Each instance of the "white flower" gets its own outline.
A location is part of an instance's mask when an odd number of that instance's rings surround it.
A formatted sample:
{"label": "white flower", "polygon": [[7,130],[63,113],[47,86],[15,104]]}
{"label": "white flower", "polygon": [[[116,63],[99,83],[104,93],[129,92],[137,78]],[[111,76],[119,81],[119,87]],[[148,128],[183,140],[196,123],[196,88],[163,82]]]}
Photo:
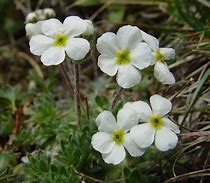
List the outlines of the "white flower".
{"label": "white flower", "polygon": [[153,54],[155,61],[154,71],[154,75],[161,83],[166,84],[171,84],[175,83],[175,79],[172,73],[170,72],[168,67],[165,61],[167,60],[174,59],[175,55],[175,50],[171,48],[159,48],[159,42],[155,37],[148,34],[143,31],[141,31],[143,40],[149,45],[153,52]]}
{"label": "white flower", "polygon": [[32,12],[30,13],[26,16],[26,23],[32,23],[37,21],[37,17],[36,13]]}
{"label": "white flower", "polygon": [[98,65],[102,71],[110,76],[117,74],[117,82],[121,87],[125,88],[129,88],[139,83],[141,79],[141,75],[138,69],[143,69],[149,66],[153,62],[153,58],[151,50],[147,44],[142,42],[142,37],[140,29],[135,26],[126,25],[122,27],[118,30],[116,34],[109,32],[103,34],[97,41],[97,46],[96,44],[98,50],[101,54],[98,59]]}
{"label": "white flower", "polygon": [[168,112],[169,113],[172,107],[171,101],[159,95],[154,95],[150,97],[150,102],[152,109],[150,107],[146,102],[140,101],[125,104],[124,108],[132,109],[138,113],[139,120],[142,122],[146,122],[140,124],[133,127],[130,132],[132,140],[141,148],[145,148],[151,145],[154,141],[157,148],[162,151],[166,151],[175,147],[177,143],[178,139],[177,135],[176,134],[180,133],[178,126],[165,116]]}
{"label": "white flower", "polygon": [[33,36],[37,35],[42,34],[42,25],[43,21],[39,21],[35,23],[27,23],[25,26],[26,35],[30,37]]}
{"label": "white flower", "polygon": [[80,60],[84,58],[89,51],[90,45],[88,41],[82,38],[76,38],[81,34],[86,31],[86,23],[80,17],[74,16],[70,16],[65,19],[63,24],[58,20],[53,18],[48,20],[44,21],[42,25],[42,33],[45,35],[37,35],[32,37],[29,43],[31,52],[36,55],[41,56],[41,60],[43,64],[47,66],[52,65],[57,65],[64,61],[65,57],[65,51],[69,57],[74,60]]}
{"label": "white flower", "polygon": [[43,13],[45,16],[45,18],[51,18],[56,16],[54,15],[56,15],[54,10],[50,8],[45,8],[44,10],[43,8]]}
{"label": "white flower", "polygon": [[87,35],[91,35],[94,34],[95,29],[94,28],[92,21],[88,20],[83,20],[85,21],[87,26],[86,30],[83,34]]}
{"label": "white flower", "polygon": [[138,123],[138,116],[135,112],[130,109],[123,109],[118,112],[117,117],[117,123],[112,113],[108,111],[104,111],[98,115],[97,119],[96,120],[96,124],[98,127],[99,132],[98,132],[93,135],[91,145],[92,143],[93,148],[102,153],[102,157],[106,163],[117,164],[118,164],[123,161],[126,155],[125,149],[128,151],[131,156],[136,157],[143,155],[143,154],[145,150],[144,148],[140,148],[132,141],[129,132],[128,134],[129,129]]}

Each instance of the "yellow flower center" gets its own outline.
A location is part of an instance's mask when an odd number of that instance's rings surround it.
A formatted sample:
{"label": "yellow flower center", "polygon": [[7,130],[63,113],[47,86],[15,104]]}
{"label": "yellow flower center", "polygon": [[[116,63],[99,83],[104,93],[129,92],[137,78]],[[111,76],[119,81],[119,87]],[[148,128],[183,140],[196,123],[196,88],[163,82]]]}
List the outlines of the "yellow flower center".
{"label": "yellow flower center", "polygon": [[155,54],[155,56],[156,60],[162,63],[164,62],[165,58],[165,57],[160,51],[159,49]]}
{"label": "yellow flower center", "polygon": [[64,34],[57,34],[56,36],[53,44],[58,47],[62,47],[66,45],[68,40],[68,36]]}
{"label": "yellow flower center", "polygon": [[164,124],[164,120],[162,119],[160,115],[151,115],[150,118],[150,123],[152,127],[156,129],[160,129]]}
{"label": "yellow flower center", "polygon": [[127,49],[123,49],[123,50],[118,51],[116,55],[116,58],[115,59],[117,64],[128,64],[130,62],[131,58],[130,53]]}
{"label": "yellow flower center", "polygon": [[113,132],[113,138],[112,138],[115,143],[118,144],[118,145],[123,143],[124,139],[124,132],[121,130],[116,130],[114,131]]}

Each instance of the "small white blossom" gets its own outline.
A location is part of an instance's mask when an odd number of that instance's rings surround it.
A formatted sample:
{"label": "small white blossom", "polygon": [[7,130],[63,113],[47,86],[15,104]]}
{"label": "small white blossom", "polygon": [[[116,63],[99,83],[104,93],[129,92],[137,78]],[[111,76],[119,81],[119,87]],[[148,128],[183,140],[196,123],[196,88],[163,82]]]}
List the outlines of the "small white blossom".
{"label": "small white blossom", "polygon": [[176,144],[177,144],[178,138],[176,134],[180,133],[179,127],[169,119],[165,115],[170,112],[172,107],[171,101],[159,95],[154,95],[150,97],[150,98],[151,109],[150,107],[146,102],[140,101],[125,104],[124,108],[132,109],[132,110],[137,112],[138,114],[139,121],[144,123],[142,123],[133,127],[130,132],[132,140],[141,148],[145,148],[149,146],[155,141],[155,145],[159,150],[164,151],[175,148]]}
{"label": "small white blossom", "polygon": [[175,50],[172,48],[159,48],[159,42],[155,37],[148,34],[143,31],[141,31],[143,40],[149,45],[153,52],[153,54],[155,61],[154,71],[154,75],[161,83],[166,84],[171,84],[175,83],[175,79],[173,75],[169,70],[168,66],[165,61],[167,60],[174,59],[175,55]]}
{"label": "small white blossom", "polygon": [[32,37],[29,43],[31,52],[36,55],[41,56],[41,60],[43,64],[47,66],[52,65],[57,65],[64,61],[65,57],[65,51],[69,57],[74,60],[80,60],[84,58],[89,51],[90,45],[88,41],[82,38],[75,37],[80,35],[85,32],[87,28],[87,24],[80,17],[76,16],[70,16],[65,19],[63,25],[59,20],[54,18],[44,21],[42,25],[42,31],[43,35],[37,35]]}
{"label": "small white blossom", "polygon": [[141,79],[141,75],[138,69],[142,70],[147,67],[153,62],[153,58],[151,50],[147,44],[142,42],[142,37],[140,29],[138,27],[134,26],[127,25],[122,27],[118,30],[116,34],[109,32],[103,34],[97,41],[97,46],[96,44],[98,50],[101,54],[98,59],[98,65],[102,71],[110,76],[117,74],[116,78],[117,82],[121,87],[125,88],[129,88],[139,83]]}
{"label": "small white blossom", "polygon": [[37,21],[37,16],[35,12],[33,12],[29,13],[26,17],[26,23],[33,23]]}
{"label": "small white blossom", "polygon": [[44,10],[43,8],[43,13],[45,16],[45,18],[51,18],[56,16],[54,15],[56,15],[54,10],[50,8],[45,8]]}
{"label": "small white blossom", "polygon": [[39,21],[35,23],[27,23],[25,26],[26,35],[30,37],[37,35],[42,34],[42,25],[43,21]]}
{"label": "small white blossom", "polygon": [[83,34],[87,35],[91,35],[94,34],[95,31],[92,21],[88,20],[83,20],[86,22],[87,26],[86,30]]}
{"label": "small white blossom", "polygon": [[118,164],[123,161],[126,155],[125,149],[128,151],[131,156],[136,157],[143,155],[145,149],[137,146],[134,141],[131,140],[130,133],[127,132],[132,128],[132,127],[138,123],[138,116],[135,111],[133,111],[130,109],[122,109],[118,112],[117,117],[117,123],[112,113],[108,111],[104,111],[98,115],[97,119],[96,120],[96,124],[98,127],[99,132],[95,133],[92,138],[91,145],[92,143],[93,148],[102,153],[102,157],[106,163],[113,164]]}

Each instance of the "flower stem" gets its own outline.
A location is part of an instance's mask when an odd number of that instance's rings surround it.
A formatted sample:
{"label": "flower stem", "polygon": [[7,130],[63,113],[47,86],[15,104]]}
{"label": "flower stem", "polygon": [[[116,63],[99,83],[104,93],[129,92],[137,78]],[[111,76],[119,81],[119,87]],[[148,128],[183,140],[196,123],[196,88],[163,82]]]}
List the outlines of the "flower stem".
{"label": "flower stem", "polygon": [[75,80],[75,88],[74,92],[75,102],[76,107],[77,121],[78,125],[81,127],[80,119],[81,115],[80,100],[80,69],[79,65],[74,63]]}
{"label": "flower stem", "polygon": [[114,98],[113,99],[112,104],[112,108],[113,110],[115,106],[118,101],[119,100],[123,90],[124,89],[120,87],[117,91],[117,92]]}
{"label": "flower stem", "polygon": [[64,65],[64,63],[60,63],[62,64],[59,64],[59,67],[61,74],[65,81],[66,85],[66,86],[68,89],[68,90],[70,97],[73,97],[73,88],[71,80],[69,77]]}

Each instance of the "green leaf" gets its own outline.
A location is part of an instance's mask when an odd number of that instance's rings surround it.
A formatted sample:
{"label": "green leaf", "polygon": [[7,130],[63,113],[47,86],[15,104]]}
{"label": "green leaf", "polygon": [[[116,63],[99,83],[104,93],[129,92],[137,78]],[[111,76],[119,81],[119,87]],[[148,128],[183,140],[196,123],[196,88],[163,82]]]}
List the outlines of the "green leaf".
{"label": "green leaf", "polygon": [[95,97],[95,101],[99,107],[101,107],[103,109],[108,109],[110,104],[109,99],[108,101],[107,97],[100,95],[99,95]]}
{"label": "green leaf", "polygon": [[114,6],[110,6],[108,15],[109,20],[112,20],[119,21],[123,20],[125,13],[125,7],[123,6],[116,5]]}
{"label": "green leaf", "polygon": [[4,104],[8,104],[10,101],[12,109],[15,109],[15,104],[16,98],[15,89],[11,86],[7,84],[5,85],[3,85],[0,89],[0,98],[5,98],[1,100]]}

